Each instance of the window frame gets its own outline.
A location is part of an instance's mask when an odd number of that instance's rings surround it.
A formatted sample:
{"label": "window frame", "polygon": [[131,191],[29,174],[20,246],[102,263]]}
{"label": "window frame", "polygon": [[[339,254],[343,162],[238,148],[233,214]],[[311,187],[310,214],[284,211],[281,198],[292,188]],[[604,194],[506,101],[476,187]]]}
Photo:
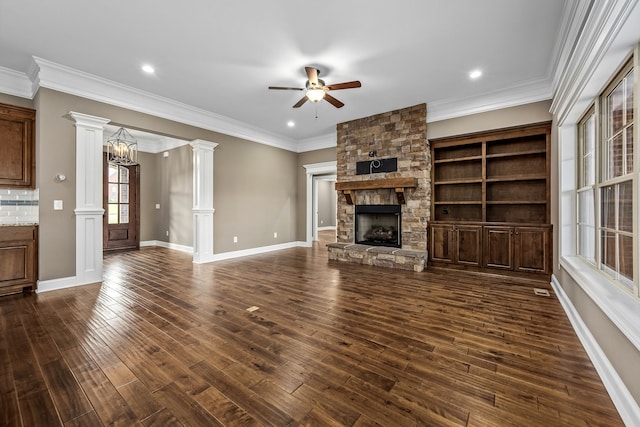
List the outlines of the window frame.
{"label": "window frame", "polygon": [[[576,221],[575,254],[592,268],[598,271],[611,283],[633,297],[636,301],[640,299],[640,280],[638,276],[640,239],[638,214],[640,203],[640,194],[638,190],[640,185],[639,162],[640,142],[638,137],[639,81],[639,68],[634,66],[638,59],[632,55],[621,66],[590,105],[577,123],[576,156],[575,217]],[[621,230],[619,226],[619,214],[620,200],[616,194],[614,209],[615,229],[608,228],[602,222],[603,218],[602,193],[606,188],[612,187],[619,191],[621,184],[631,182],[632,192],[632,231]],[[609,109],[609,97],[619,85],[623,83],[631,72],[633,117],[631,121],[626,123],[626,107],[622,114],[625,119],[617,134],[611,134],[611,119]],[[589,224],[580,221],[583,216],[580,195],[590,190],[593,196],[592,217],[595,227],[593,247],[594,259],[591,259],[583,253],[584,226]],[[585,151],[588,121],[594,119],[594,170],[593,184],[585,183],[585,160],[588,155]],[[621,175],[609,177],[607,167],[610,160],[610,141],[618,134],[623,135]],[[620,236],[632,237],[632,281],[622,275],[620,265],[621,258],[619,242]],[[603,262],[603,236],[605,232],[613,233],[615,237],[615,266],[613,270]],[[632,127],[633,149],[632,158],[633,166],[630,172],[627,167],[628,159],[626,141],[628,127]]]}

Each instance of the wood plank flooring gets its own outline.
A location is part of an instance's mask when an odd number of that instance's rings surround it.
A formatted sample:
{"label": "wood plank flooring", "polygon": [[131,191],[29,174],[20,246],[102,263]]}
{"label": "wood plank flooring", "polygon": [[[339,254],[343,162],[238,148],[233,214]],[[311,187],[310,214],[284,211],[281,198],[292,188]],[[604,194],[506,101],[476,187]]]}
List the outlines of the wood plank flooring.
{"label": "wood plank flooring", "polygon": [[[104,283],[28,296],[10,296],[0,299],[0,425],[7,426],[238,426],[378,426],[614,426],[623,424],[556,298],[534,296],[532,284],[462,273],[440,272],[415,273],[328,261],[325,247],[318,243],[312,248],[299,248],[203,265],[193,264],[189,255],[161,248],[147,248],[134,252],[106,255]],[[260,308],[252,313],[245,310],[254,305]]]}

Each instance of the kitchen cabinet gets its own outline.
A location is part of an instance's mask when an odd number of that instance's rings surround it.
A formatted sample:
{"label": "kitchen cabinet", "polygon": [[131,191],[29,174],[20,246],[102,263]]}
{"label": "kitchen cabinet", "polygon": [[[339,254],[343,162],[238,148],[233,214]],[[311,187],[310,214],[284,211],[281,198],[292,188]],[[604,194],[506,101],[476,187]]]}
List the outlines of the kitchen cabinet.
{"label": "kitchen cabinet", "polygon": [[0,295],[19,293],[27,291],[32,291],[36,290],[38,275],[38,225],[30,225],[28,226],[0,226]]}
{"label": "kitchen cabinet", "polygon": [[35,189],[35,125],[36,111],[31,109],[4,104],[0,104],[0,153],[0,188]]}

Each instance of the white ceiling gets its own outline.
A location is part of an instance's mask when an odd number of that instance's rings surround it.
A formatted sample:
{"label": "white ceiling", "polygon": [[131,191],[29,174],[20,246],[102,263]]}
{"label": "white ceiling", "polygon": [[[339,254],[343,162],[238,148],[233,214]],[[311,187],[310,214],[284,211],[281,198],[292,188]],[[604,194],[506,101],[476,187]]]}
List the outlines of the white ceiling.
{"label": "white ceiling", "polygon": [[[0,0],[0,66],[4,71],[30,75],[36,57],[186,105],[283,140],[300,143],[335,133],[335,124],[421,103],[428,103],[428,120],[451,117],[465,113],[464,105],[480,110],[551,98],[553,77],[564,35],[569,5],[577,0],[386,0],[328,0],[317,3],[276,0],[223,1],[219,0],[108,0]],[[303,87],[306,79],[304,66],[316,65],[327,84],[360,79],[362,88],[330,92],[347,105],[338,110],[323,100],[318,105],[308,102],[299,109],[291,108],[304,92],[267,90],[269,85]],[[143,63],[153,64],[157,72],[152,77],[139,70]],[[472,69],[481,69],[484,75],[474,82],[467,76]],[[296,122],[293,128],[286,127],[289,120]]]}

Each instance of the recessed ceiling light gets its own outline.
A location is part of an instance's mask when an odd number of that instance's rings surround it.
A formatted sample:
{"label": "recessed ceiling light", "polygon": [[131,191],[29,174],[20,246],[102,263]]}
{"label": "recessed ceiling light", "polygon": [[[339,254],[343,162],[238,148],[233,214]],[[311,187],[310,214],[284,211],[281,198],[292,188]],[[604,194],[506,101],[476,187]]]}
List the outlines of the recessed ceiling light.
{"label": "recessed ceiling light", "polygon": [[482,71],[478,69],[477,69],[475,70],[474,70],[469,73],[469,77],[472,79],[476,79],[482,76]]}
{"label": "recessed ceiling light", "polygon": [[288,121],[287,124],[288,127],[294,127],[295,125],[296,124],[292,121]]}
{"label": "recessed ceiling light", "polygon": [[142,70],[147,73],[149,74],[153,74],[155,71],[154,67],[148,64],[146,64],[142,66]]}

